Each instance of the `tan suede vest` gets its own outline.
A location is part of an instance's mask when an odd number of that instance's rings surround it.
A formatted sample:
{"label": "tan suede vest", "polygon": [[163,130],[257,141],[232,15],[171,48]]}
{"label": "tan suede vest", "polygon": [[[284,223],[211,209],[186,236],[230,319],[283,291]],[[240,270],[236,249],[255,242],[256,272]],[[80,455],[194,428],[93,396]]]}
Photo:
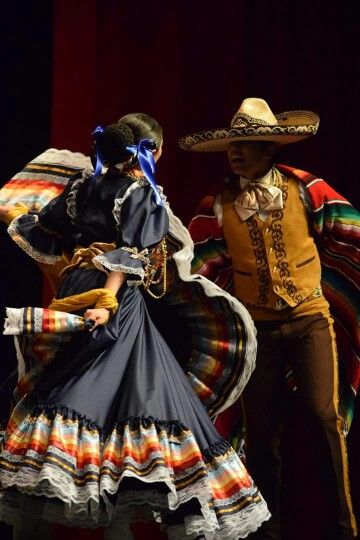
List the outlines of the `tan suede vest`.
{"label": "tan suede vest", "polygon": [[277,171],[275,184],[283,190],[284,209],[272,212],[264,223],[257,214],[242,222],[236,211],[233,204],[240,190],[237,183],[226,186],[221,195],[223,218],[223,233],[233,265],[235,293],[242,302],[271,309],[280,309],[287,305],[294,307],[309,297],[320,284],[321,272],[320,261],[317,248],[310,233],[305,206],[300,197],[299,185],[297,181],[283,176]]}

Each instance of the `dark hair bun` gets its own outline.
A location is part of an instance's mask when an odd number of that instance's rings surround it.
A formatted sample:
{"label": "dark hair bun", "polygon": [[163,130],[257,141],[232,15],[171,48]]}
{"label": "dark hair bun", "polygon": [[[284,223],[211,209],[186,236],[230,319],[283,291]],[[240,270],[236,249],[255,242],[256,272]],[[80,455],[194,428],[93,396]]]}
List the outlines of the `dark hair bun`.
{"label": "dark hair bun", "polygon": [[131,153],[125,149],[129,146],[134,144],[134,136],[131,128],[125,125],[118,124],[114,124],[106,127],[104,131],[98,139],[97,141],[102,159],[105,163],[116,164],[127,160],[131,157]]}

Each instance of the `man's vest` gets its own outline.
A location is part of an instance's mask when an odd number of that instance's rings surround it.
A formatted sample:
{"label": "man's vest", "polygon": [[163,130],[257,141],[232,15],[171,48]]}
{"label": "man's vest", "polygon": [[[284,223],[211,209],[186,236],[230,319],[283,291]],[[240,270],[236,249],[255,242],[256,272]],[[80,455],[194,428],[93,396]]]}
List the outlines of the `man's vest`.
{"label": "man's vest", "polygon": [[320,261],[317,248],[309,231],[308,219],[305,205],[300,196],[300,189],[297,181],[282,175],[276,170],[275,185],[281,188],[283,193],[284,209],[271,212],[266,221],[262,221],[257,214],[244,221],[240,219],[233,204],[240,190],[239,185],[233,183],[225,186],[221,197],[223,216],[223,232],[232,262],[234,277],[235,295],[244,303],[277,310],[287,305],[293,307],[310,297],[320,285],[321,273]]}

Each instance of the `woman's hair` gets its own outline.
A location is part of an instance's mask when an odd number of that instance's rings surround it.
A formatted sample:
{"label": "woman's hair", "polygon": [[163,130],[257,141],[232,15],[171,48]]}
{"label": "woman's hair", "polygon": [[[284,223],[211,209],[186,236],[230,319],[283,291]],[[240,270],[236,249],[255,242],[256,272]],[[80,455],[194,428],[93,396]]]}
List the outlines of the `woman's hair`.
{"label": "woman's hair", "polygon": [[144,113],[132,113],[122,117],[118,122],[118,126],[126,126],[130,128],[134,136],[135,144],[136,144],[142,139],[151,139],[155,144],[157,150],[161,146],[163,139],[163,131],[159,123],[155,119],[148,115]]}
{"label": "woman's hair", "polygon": [[131,113],[121,118],[118,123],[107,126],[101,135],[97,138],[96,142],[101,158],[105,164],[114,165],[124,163],[131,161],[131,165],[135,164],[136,160],[132,159],[132,154],[126,147],[137,144],[143,139],[151,139],[155,144],[156,150],[162,145],[162,128],[155,119],[144,113]]}

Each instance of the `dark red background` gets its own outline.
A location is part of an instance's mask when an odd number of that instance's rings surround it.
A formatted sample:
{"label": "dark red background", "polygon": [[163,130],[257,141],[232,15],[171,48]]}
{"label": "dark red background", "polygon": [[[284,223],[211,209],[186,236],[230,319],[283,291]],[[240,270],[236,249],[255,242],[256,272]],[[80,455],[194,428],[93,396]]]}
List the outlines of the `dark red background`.
{"label": "dark red background", "polygon": [[177,148],[176,138],[195,130],[226,126],[245,96],[265,97],[274,112],[299,108],[315,110],[321,115],[320,133],[313,139],[286,149],[284,159],[326,178],[346,195],[354,199],[357,152],[358,71],[356,51],[358,23],[352,4],[329,0],[325,2],[237,0],[218,2],[211,8],[208,1],[146,1],[90,0],[74,2],[59,0],[55,2],[54,25],[54,48],[51,141],[54,146],[87,152],[89,145],[89,133],[96,124],[112,122],[127,112],[144,111],[156,117],[165,129],[165,154],[159,165],[158,178],[166,187],[171,201],[177,212],[185,219],[191,215],[201,195],[222,177],[226,163],[223,155],[185,154]]}
{"label": "dark red background", "polygon": [[[215,186],[226,172],[226,156],[221,154],[191,154],[180,151],[177,146],[177,137],[195,130],[226,126],[244,97],[253,96],[265,98],[275,113],[293,109],[311,109],[319,113],[321,120],[318,136],[283,149],[281,160],[322,176],[359,208],[358,170],[359,80],[358,53],[359,19],[355,12],[355,2],[290,0],[225,0],[214,4],[201,0],[166,1],[68,0],[30,3],[2,1],[2,46],[1,52],[3,120],[0,170],[3,183],[32,157],[49,146],[88,153],[91,130],[99,123],[113,122],[125,113],[143,111],[155,116],[163,126],[165,135],[164,156],[160,161],[157,174],[158,182],[164,186],[174,210],[187,223],[202,195]],[[322,441],[316,429],[299,412],[291,420],[285,451],[285,499],[284,526],[288,540],[324,538],[324,523],[332,519],[333,505],[322,485],[332,481],[320,456]],[[9,256],[0,263],[1,293],[0,304],[24,305],[24,297],[30,302],[40,294],[40,281],[33,266],[23,261],[2,233],[1,247]],[[354,501],[358,514],[360,509],[359,412],[349,439]],[[1,339],[2,354],[10,362],[13,353]],[[21,271],[26,263],[26,281]],[[76,532],[74,538],[87,537]],[[56,531],[60,539],[64,533]]]}

